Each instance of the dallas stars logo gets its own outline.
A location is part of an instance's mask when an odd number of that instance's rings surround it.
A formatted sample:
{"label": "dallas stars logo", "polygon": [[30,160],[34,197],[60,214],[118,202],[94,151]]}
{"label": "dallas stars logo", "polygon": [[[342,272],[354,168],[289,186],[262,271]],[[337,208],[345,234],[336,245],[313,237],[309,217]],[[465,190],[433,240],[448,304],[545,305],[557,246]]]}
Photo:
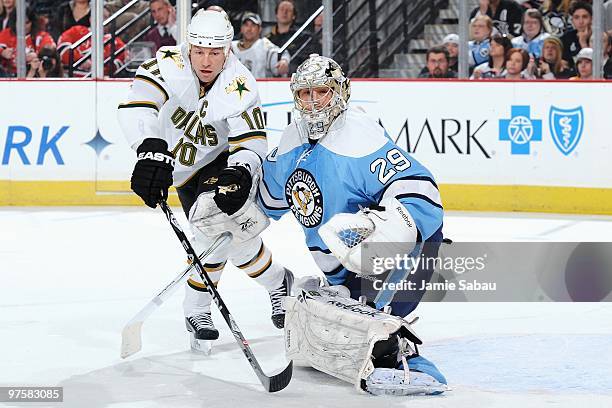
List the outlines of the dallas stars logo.
{"label": "dallas stars logo", "polygon": [[184,67],[183,61],[182,57],[179,52],[174,51],[170,50],[163,50],[165,51],[161,51],[163,55],[161,60],[168,58],[172,59],[179,69],[183,69]]}
{"label": "dallas stars logo", "polygon": [[233,92],[237,92],[239,94],[239,98],[242,99],[243,93],[246,92],[250,92],[250,91],[246,86],[246,77],[244,76],[240,76],[237,78],[235,78],[225,90],[227,94],[229,94]]}

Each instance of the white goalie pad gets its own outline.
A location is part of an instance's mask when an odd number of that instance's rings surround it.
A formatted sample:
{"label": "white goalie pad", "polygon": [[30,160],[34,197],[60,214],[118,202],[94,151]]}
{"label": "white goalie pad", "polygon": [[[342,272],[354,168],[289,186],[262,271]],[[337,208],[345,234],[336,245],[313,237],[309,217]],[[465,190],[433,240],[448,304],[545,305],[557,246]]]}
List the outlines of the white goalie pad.
{"label": "white goalie pad", "polygon": [[405,320],[374,309],[350,298],[342,297],[337,290],[322,287],[317,289],[303,290],[296,296],[285,298],[284,306],[286,310],[285,322],[286,356],[293,361],[295,365],[309,366],[340,379],[354,384],[357,389],[361,389],[362,380],[367,379],[375,370],[372,354],[376,342],[388,339],[399,332],[416,344],[422,343]]}
{"label": "white goalie pad", "polygon": [[[395,198],[389,198],[381,201],[380,205],[385,210],[363,209],[355,214],[345,213],[336,214],[319,229],[319,235],[331,251],[347,270],[365,275],[381,274],[385,272],[385,268],[375,268],[374,259],[394,258],[398,255],[402,256],[410,253],[414,248],[418,234],[416,224],[410,212]],[[362,249],[368,244],[375,244],[368,246],[367,260],[362,254]]]}
{"label": "white goalie pad", "polygon": [[220,210],[217,206],[213,199],[214,192],[200,194],[190,211],[189,222],[201,232],[205,236],[211,238],[216,237],[225,232],[231,232],[234,243],[240,243],[253,238],[260,234],[270,223],[268,218],[254,201],[250,197],[247,201],[238,211],[230,216]]}

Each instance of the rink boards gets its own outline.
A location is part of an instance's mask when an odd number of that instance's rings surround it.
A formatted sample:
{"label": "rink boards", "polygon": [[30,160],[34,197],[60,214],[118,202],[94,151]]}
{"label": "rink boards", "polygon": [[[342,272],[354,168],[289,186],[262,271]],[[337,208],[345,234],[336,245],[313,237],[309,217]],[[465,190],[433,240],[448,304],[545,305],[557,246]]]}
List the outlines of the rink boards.
{"label": "rink boards", "polygon": [[[612,214],[612,132],[609,119],[612,83],[536,82],[504,82],[356,80],[352,83],[352,102],[379,120],[393,139],[433,172],[439,185],[446,210],[525,211],[596,214]],[[61,81],[0,81],[0,94],[4,95],[0,119],[0,205],[123,205],[140,204],[139,199],[129,192],[129,179],[136,155],[125,142],[116,118],[116,105],[126,97],[129,81]],[[259,85],[271,148],[278,144],[282,131],[291,119],[292,100],[287,81],[261,81]]]}

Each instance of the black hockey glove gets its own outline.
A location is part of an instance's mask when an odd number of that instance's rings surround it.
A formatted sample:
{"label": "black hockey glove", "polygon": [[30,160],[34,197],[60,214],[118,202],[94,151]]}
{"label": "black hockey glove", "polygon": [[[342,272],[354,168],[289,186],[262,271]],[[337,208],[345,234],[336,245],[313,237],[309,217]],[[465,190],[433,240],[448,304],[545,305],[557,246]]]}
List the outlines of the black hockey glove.
{"label": "black hockey glove", "polygon": [[252,183],[252,178],[250,172],[244,166],[232,166],[224,169],[219,173],[215,193],[214,200],[220,210],[229,215],[232,215],[240,209],[248,199]]}
{"label": "black hockey glove", "polygon": [[137,162],[134,168],[131,179],[131,188],[144,202],[148,207],[155,208],[160,200],[168,198],[168,190],[173,182],[174,157],[168,150],[168,145],[165,140],[154,138],[146,138],[137,149]]}

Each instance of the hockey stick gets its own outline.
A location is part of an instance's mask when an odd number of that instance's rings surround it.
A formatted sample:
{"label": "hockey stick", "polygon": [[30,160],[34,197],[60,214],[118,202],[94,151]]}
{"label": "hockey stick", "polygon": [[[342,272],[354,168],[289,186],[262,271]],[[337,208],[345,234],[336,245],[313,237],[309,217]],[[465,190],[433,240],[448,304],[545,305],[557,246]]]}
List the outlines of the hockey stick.
{"label": "hockey stick", "polygon": [[[190,273],[194,267],[192,262],[185,270],[180,273],[165,287],[143,308],[126,324],[122,331],[121,357],[126,358],[140,351],[142,347],[142,325],[147,318],[172,295]],[[215,251],[219,248],[228,244],[232,238],[228,235],[220,235],[212,244],[209,248],[200,255],[200,259],[204,261]]]}
{"label": "hockey stick", "polygon": [[293,363],[291,361],[284,370],[276,375],[268,376],[264,373],[250,347],[226,306],[208,274],[204,270],[202,265],[194,250],[165,200],[161,200],[159,204],[188,255],[189,260],[193,263],[196,270],[206,284],[209,291],[220,312],[223,316],[243,353],[251,365],[263,386],[269,392],[276,392],[285,388],[291,380]]}

